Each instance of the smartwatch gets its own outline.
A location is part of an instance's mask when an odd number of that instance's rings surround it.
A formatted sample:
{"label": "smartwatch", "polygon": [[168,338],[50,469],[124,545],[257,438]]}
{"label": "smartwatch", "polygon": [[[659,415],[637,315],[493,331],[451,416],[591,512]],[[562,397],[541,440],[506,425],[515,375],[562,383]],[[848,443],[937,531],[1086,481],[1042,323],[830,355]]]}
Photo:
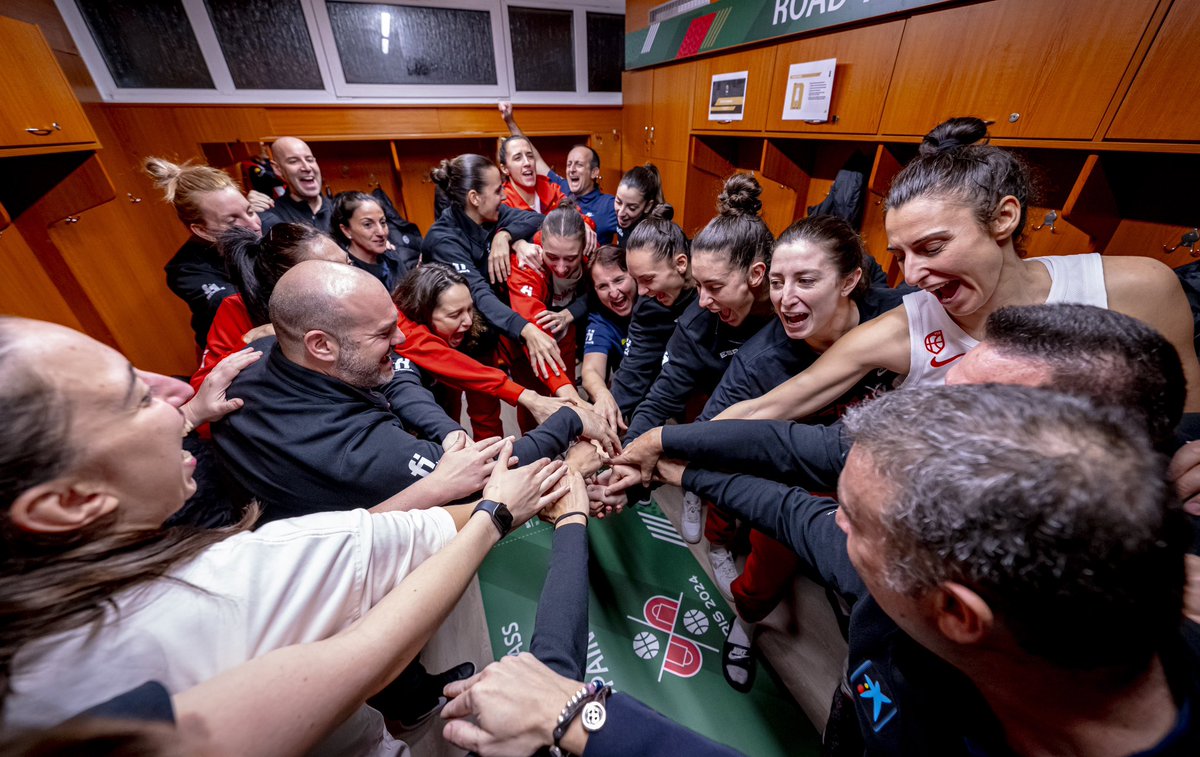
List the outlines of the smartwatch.
{"label": "smartwatch", "polygon": [[513,523],[513,516],[505,504],[485,499],[484,498],[476,507],[472,514],[482,511],[488,513],[499,532],[501,540],[511,531]]}

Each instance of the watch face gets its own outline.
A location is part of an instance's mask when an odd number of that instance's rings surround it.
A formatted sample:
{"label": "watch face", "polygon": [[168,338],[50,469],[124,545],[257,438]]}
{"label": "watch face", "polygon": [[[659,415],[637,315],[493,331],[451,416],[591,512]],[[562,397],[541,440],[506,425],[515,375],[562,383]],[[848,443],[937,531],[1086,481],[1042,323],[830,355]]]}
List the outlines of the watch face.
{"label": "watch face", "polygon": [[503,526],[505,533],[511,531],[513,522],[513,516],[505,504],[497,504],[493,512],[493,516],[496,521]]}

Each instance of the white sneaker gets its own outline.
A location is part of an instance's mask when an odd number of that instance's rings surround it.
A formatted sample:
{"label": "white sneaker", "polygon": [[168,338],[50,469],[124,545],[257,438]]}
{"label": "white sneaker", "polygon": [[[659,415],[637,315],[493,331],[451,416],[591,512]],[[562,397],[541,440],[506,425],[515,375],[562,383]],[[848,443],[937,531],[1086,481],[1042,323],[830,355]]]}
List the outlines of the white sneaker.
{"label": "white sneaker", "polygon": [[729,550],[724,547],[710,548],[709,557],[713,569],[715,581],[724,597],[732,602],[731,583],[740,575],[733,557]]}
{"label": "white sneaker", "polygon": [[691,544],[696,544],[700,542],[703,522],[701,502],[699,496],[691,492],[683,492],[682,525],[681,532],[685,541]]}

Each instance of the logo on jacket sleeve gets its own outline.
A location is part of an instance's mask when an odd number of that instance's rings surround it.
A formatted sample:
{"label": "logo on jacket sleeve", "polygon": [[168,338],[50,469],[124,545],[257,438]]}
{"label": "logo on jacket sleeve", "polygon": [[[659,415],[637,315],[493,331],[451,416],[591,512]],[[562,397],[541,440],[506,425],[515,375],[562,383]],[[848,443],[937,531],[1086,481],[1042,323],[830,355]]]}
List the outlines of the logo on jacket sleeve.
{"label": "logo on jacket sleeve", "polygon": [[868,659],[849,678],[856,705],[860,713],[860,722],[868,724],[874,732],[879,732],[896,714],[898,709],[884,682],[875,669],[872,662]]}
{"label": "logo on jacket sleeve", "polygon": [[411,475],[415,478],[422,478],[426,476],[434,470],[436,463],[415,452],[408,464],[408,469]]}
{"label": "logo on jacket sleeve", "polygon": [[454,262],[452,265],[456,272],[463,274],[467,273],[468,269],[467,265],[463,263],[459,262]]}
{"label": "logo on jacket sleeve", "polygon": [[411,361],[407,358],[401,357],[396,357],[393,362],[394,373],[403,372],[415,372],[412,367]]}

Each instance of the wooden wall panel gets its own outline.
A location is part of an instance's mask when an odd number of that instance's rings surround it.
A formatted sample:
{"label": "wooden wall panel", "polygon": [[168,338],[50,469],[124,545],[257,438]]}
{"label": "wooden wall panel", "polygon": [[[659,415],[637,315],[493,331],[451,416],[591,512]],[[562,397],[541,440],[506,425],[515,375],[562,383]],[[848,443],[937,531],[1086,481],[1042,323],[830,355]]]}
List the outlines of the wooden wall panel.
{"label": "wooden wall panel", "polygon": [[263,137],[269,139],[284,136],[295,136],[303,139],[334,138],[348,139],[411,136],[440,133],[437,109],[432,107],[341,107],[314,106],[310,107],[273,107],[266,110],[270,129]]}
{"label": "wooden wall panel", "polygon": [[[869,26],[854,30],[805,38],[778,46],[774,62],[767,109],[766,130],[783,131],[829,133],[876,133],[905,25],[901,20]],[[783,120],[783,105],[788,94],[788,75],[791,64],[837,57],[829,121],[817,124]]]}
{"label": "wooden wall panel", "polygon": [[0,233],[0,313],[53,322],[77,329],[83,328],[70,306],[51,280],[40,263],[37,255],[26,242],[18,228],[10,226]]}
{"label": "wooden wall panel", "polygon": [[1196,61],[1196,41],[1200,34],[1200,2],[1175,0],[1154,42],[1140,68],[1106,136],[1110,139],[1137,140],[1200,140],[1200,122],[1194,108],[1173,107],[1173,103],[1200,103],[1200,65]]}
{"label": "wooden wall panel", "polygon": [[[692,128],[698,130],[739,131],[758,131],[764,129],[769,105],[769,97],[772,90],[771,81],[776,52],[773,46],[728,54],[695,62]],[[742,120],[709,120],[709,108],[711,97],[712,75],[734,73],[747,70],[747,87]],[[663,92],[666,97],[679,96]]]}
{"label": "wooden wall panel", "polygon": [[[991,131],[994,137],[1074,139],[1092,139],[1159,0],[1090,0],[1086,2],[1046,2],[1042,0],[994,0],[916,15],[907,21],[880,130],[886,134],[922,135],[947,117],[973,115],[996,121]],[[1014,112],[1020,119],[1009,122]]]}

